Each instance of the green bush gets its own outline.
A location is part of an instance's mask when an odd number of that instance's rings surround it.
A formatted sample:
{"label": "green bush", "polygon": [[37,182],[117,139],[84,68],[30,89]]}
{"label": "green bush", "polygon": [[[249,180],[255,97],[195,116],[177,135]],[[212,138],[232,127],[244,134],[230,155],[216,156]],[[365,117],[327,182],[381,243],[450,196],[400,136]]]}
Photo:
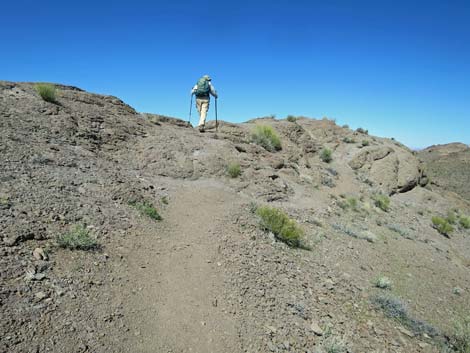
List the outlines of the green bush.
{"label": "green bush", "polygon": [[356,142],[353,138],[349,137],[344,137],[343,140],[343,142],[348,143],[354,143]]}
{"label": "green bush", "polygon": [[454,323],[454,334],[450,337],[450,341],[455,351],[459,353],[470,353],[470,316]]}
{"label": "green bush", "polygon": [[256,213],[260,220],[260,225],[262,229],[272,232],[277,239],[284,242],[292,247],[297,247],[306,248],[303,244],[302,240],[305,232],[297,224],[294,219],[290,219],[282,210],[267,206],[261,206],[256,209]]}
{"label": "green bush", "polygon": [[253,130],[251,135],[252,141],[261,146],[267,150],[273,152],[282,149],[281,141],[277,133],[271,126],[263,125],[257,125]]}
{"label": "green bush", "polygon": [[76,225],[67,233],[57,236],[57,243],[60,247],[69,249],[74,250],[76,249],[81,250],[90,250],[96,248],[98,244],[94,238],[90,234],[88,230],[82,225]]}
{"label": "green bush", "polygon": [[320,153],[320,159],[324,162],[328,163],[332,161],[332,150],[326,147],[322,149]]}
{"label": "green bush", "polygon": [[227,173],[231,178],[235,178],[241,175],[241,169],[240,164],[236,162],[231,162],[233,163],[229,163],[227,167]]}
{"label": "green bush", "polygon": [[56,102],[56,88],[54,85],[50,84],[40,83],[41,84],[36,84],[35,87],[36,90],[43,100],[54,103]]}
{"label": "green bush", "polygon": [[293,122],[296,122],[297,119],[298,118],[292,115],[288,115],[286,119],[287,121],[295,123]]}
{"label": "green bush", "polygon": [[156,209],[152,204],[147,201],[139,202],[133,201],[129,203],[129,204],[136,209],[142,214],[154,220],[158,221],[162,220],[162,218]]}
{"label": "green bush", "polygon": [[386,195],[380,194],[378,194],[374,196],[374,202],[375,206],[386,212],[388,212],[390,208],[390,198]]}
{"label": "green bush", "polygon": [[353,197],[347,197],[344,201],[340,201],[338,204],[341,208],[345,210],[347,209],[351,209],[355,211],[358,211],[359,209],[359,202],[357,198]]}
{"label": "green bush", "polygon": [[441,234],[448,236],[454,229],[452,225],[448,222],[448,220],[438,216],[433,216],[432,219],[432,223],[434,228],[438,230]]}
{"label": "green bush", "polygon": [[463,216],[460,216],[459,221],[460,225],[465,229],[469,229],[470,227],[470,217],[461,215]]}
{"label": "green bush", "polygon": [[370,142],[367,140],[363,140],[362,143],[363,148],[364,147],[369,146]]}
{"label": "green bush", "polygon": [[368,130],[364,129],[360,127],[355,130],[359,133],[366,134],[366,135],[368,134]]}

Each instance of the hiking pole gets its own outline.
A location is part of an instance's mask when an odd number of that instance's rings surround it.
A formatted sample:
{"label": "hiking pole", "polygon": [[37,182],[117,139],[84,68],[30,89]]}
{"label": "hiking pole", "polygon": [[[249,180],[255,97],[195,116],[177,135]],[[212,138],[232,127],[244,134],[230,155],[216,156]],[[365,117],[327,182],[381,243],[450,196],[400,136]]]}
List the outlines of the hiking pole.
{"label": "hiking pole", "polygon": [[191,124],[191,123],[190,119],[191,120],[192,104],[193,98],[193,94],[191,94],[190,106],[189,115],[188,123]]}
{"label": "hiking pole", "polygon": [[218,118],[217,114],[218,116],[217,109],[217,98],[215,98],[215,112],[216,128],[216,133],[218,130]]}

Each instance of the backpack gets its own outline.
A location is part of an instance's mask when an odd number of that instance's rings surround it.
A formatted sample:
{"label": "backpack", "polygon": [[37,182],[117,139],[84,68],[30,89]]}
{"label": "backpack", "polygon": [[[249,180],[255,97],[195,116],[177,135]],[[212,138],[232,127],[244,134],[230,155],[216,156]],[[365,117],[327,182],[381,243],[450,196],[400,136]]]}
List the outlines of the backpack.
{"label": "backpack", "polygon": [[196,97],[208,96],[209,95],[210,89],[209,81],[204,78],[200,78],[197,83],[197,87],[195,93]]}

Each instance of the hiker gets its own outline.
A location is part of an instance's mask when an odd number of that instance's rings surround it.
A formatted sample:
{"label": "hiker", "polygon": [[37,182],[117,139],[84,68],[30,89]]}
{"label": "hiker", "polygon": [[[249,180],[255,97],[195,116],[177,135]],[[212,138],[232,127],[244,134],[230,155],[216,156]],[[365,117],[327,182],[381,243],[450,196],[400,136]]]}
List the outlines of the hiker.
{"label": "hiker", "polygon": [[199,124],[197,126],[200,132],[204,132],[205,121],[209,107],[210,99],[210,94],[217,99],[218,97],[217,93],[215,89],[212,85],[210,76],[205,75],[199,79],[196,85],[192,88],[191,95],[196,95],[196,106],[200,116]]}

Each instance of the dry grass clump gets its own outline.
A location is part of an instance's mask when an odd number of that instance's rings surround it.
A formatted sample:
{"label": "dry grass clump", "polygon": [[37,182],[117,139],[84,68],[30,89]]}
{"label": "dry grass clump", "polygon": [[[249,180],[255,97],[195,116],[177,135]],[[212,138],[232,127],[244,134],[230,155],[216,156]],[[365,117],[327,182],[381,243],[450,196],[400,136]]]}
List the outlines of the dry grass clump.
{"label": "dry grass clump", "polygon": [[270,152],[274,152],[282,149],[281,141],[278,134],[271,126],[265,125],[257,125],[253,130],[251,136],[252,141],[261,146]]}
{"label": "dry grass clump", "polygon": [[229,163],[226,170],[228,175],[232,178],[235,178],[241,175],[241,168],[239,163],[237,162],[233,162]]}
{"label": "dry grass clump", "polygon": [[434,228],[440,233],[444,235],[449,236],[449,234],[453,232],[454,228],[449,222],[448,220],[438,216],[433,216],[431,220]]}
{"label": "dry grass clump", "polygon": [[54,85],[45,83],[40,83],[35,85],[36,90],[43,100],[48,102],[55,103],[56,101],[56,88]]}
{"label": "dry grass clump", "polygon": [[390,208],[390,198],[386,195],[381,194],[377,194],[373,196],[375,206],[386,212],[388,212]]}
{"label": "dry grass clump", "polygon": [[137,210],[142,214],[154,220],[159,221],[163,219],[156,209],[150,202],[146,201],[139,202],[137,201],[132,201],[128,203],[130,204],[129,205],[133,207]]}
{"label": "dry grass clump", "polygon": [[265,206],[261,206],[256,209],[256,214],[260,219],[260,225],[262,229],[272,232],[277,239],[284,242],[291,247],[303,248],[307,248],[303,242],[304,232],[302,228],[298,225],[296,221],[292,219],[282,211],[276,208]]}
{"label": "dry grass clump", "polygon": [[465,229],[470,229],[470,217],[468,216],[461,215],[459,219],[459,225]]}

